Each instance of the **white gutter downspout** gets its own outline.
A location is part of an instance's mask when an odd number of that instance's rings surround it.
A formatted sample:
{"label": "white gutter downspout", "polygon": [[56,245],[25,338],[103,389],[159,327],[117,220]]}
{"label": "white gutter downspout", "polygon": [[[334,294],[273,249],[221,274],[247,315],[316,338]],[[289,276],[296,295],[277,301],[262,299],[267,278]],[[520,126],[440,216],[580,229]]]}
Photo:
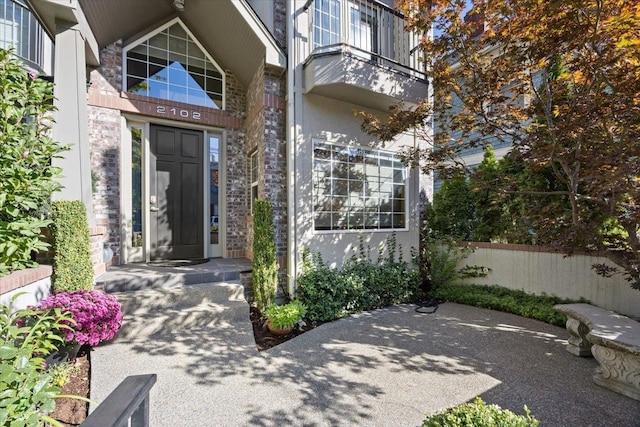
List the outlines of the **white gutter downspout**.
{"label": "white gutter downspout", "polygon": [[294,294],[297,272],[297,252],[296,207],[295,203],[297,199],[296,194],[297,189],[296,180],[296,137],[294,81],[295,76],[296,52],[297,43],[294,39],[295,13],[295,0],[288,0],[287,5],[287,96],[287,109],[286,116],[287,128],[286,132],[287,144],[287,213],[288,217],[287,250],[287,282],[289,294],[294,298]]}

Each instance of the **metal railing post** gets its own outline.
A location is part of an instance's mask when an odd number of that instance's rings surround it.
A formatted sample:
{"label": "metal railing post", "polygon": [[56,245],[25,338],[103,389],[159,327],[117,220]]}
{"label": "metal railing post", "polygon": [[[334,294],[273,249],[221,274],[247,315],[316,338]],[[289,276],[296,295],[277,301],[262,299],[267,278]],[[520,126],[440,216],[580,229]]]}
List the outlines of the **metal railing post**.
{"label": "metal railing post", "polygon": [[149,392],[157,380],[157,374],[144,375],[130,376],[124,379],[116,388],[86,419],[80,426],[84,427],[128,427],[131,419],[131,427],[149,427]]}

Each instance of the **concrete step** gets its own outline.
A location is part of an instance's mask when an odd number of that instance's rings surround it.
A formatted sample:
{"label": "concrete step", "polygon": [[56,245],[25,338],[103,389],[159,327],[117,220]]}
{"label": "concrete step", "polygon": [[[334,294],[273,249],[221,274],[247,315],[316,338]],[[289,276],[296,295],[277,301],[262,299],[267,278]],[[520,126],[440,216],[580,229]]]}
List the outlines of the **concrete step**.
{"label": "concrete step", "polygon": [[111,267],[110,270],[96,279],[96,286],[109,293],[138,291],[145,289],[151,289],[209,283],[229,282],[241,280],[251,272],[251,261],[244,258],[236,259],[212,259],[205,263],[192,266],[180,267],[160,267],[144,264],[133,264]]}
{"label": "concrete step", "polygon": [[241,322],[247,322],[249,318],[249,306],[244,297],[244,288],[241,284],[237,283],[218,283],[168,287],[156,289],[148,289],[136,292],[114,293],[122,305],[124,317],[123,326],[118,335],[118,340],[122,339],[131,341],[143,339],[157,335],[178,334],[187,329],[214,328],[218,325],[231,325]]}

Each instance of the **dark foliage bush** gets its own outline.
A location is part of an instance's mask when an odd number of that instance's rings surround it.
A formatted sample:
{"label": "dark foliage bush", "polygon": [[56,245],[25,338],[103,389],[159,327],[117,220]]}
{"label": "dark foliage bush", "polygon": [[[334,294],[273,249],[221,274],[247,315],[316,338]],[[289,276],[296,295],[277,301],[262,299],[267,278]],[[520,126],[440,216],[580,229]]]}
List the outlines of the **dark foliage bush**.
{"label": "dark foliage bush", "polygon": [[313,322],[326,322],[359,312],[412,301],[418,297],[420,281],[418,271],[402,261],[401,252],[396,259],[397,248],[394,235],[387,240],[387,257],[379,255],[377,263],[371,262],[361,242],[358,257],[354,256],[346,262],[341,270],[328,268],[319,254],[311,254],[305,250],[303,257],[303,270],[297,281],[296,297],[307,307],[307,318]]}

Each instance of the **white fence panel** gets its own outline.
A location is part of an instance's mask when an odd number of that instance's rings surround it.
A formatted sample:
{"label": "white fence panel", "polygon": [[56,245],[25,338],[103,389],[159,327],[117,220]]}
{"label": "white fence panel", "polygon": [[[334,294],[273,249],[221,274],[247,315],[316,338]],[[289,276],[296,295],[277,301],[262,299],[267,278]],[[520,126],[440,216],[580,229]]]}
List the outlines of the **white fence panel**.
{"label": "white fence panel", "polygon": [[578,299],[582,297],[588,299],[593,304],[631,317],[640,318],[640,291],[632,289],[622,276],[618,275],[611,278],[601,277],[591,268],[593,264],[600,263],[616,266],[603,257],[581,254],[569,256],[539,246],[496,244],[469,242],[465,244],[476,248],[474,253],[461,262],[460,268],[466,265],[478,265],[492,269],[485,278],[464,279],[461,283],[469,284],[498,285],[512,289],[524,290],[529,293],[554,295],[564,298]]}

